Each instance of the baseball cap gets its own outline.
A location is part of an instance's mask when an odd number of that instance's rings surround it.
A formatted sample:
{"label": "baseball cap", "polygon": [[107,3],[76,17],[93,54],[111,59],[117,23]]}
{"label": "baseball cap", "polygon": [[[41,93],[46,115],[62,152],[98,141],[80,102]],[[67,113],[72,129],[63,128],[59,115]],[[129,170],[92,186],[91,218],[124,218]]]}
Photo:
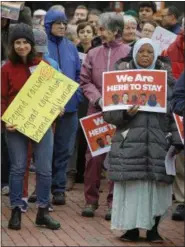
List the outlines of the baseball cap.
{"label": "baseball cap", "polygon": [[36,52],[44,53],[48,53],[48,42],[47,35],[44,30],[40,29],[38,29],[34,28],[33,31],[35,42],[35,46]]}

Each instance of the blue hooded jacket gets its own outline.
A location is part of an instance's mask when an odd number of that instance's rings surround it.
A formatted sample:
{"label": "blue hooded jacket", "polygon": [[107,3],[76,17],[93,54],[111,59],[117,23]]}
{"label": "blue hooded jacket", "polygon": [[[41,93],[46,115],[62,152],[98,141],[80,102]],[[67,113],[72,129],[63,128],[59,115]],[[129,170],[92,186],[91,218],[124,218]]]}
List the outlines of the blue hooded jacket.
{"label": "blue hooded jacket", "polygon": [[[61,70],[64,74],[65,75],[78,83],[79,83],[80,79],[80,66],[81,68],[80,60],[79,58],[77,49],[73,43],[66,38],[64,37],[57,37],[51,34],[51,30],[52,24],[56,21],[68,22],[67,21],[67,19],[64,13],[60,11],[53,10],[49,10],[46,15],[44,23],[46,31],[48,38],[48,44],[49,56],[53,59],[58,63]],[[82,92],[80,88],[79,88],[69,101],[65,108],[65,112],[76,112],[79,104],[83,99]]]}
{"label": "blue hooded jacket", "polygon": [[61,71],[57,62],[51,58],[50,58],[48,54],[44,54],[43,59],[49,63],[53,68],[60,72],[61,72]]}

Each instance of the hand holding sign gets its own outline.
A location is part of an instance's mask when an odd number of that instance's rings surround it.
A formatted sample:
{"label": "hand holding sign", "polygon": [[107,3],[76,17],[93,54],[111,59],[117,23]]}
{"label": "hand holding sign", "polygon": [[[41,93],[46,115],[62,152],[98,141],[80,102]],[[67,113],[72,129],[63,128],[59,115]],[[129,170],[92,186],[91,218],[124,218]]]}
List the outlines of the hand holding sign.
{"label": "hand holding sign", "polygon": [[7,123],[5,126],[7,130],[11,132],[15,132],[16,130],[17,125],[15,123],[14,125],[10,124]]}
{"label": "hand holding sign", "polygon": [[141,106],[138,108],[133,109],[135,110],[145,111],[152,112],[161,112],[165,113],[167,105],[166,106],[167,98],[167,72],[160,70],[126,70],[122,71],[112,71],[103,73],[103,111],[120,110],[128,110],[132,106]]}
{"label": "hand holding sign", "polygon": [[59,117],[62,117],[64,115],[65,111],[65,109],[64,108],[60,108],[60,112]]}
{"label": "hand holding sign", "polygon": [[140,106],[138,105],[134,105],[136,106],[132,106],[127,110],[127,114],[131,116],[132,116],[136,115]]}
{"label": "hand holding sign", "polygon": [[62,115],[64,114],[64,108],[67,103],[75,92],[79,86],[78,84],[59,72],[43,61],[37,66],[37,67],[15,98],[6,111],[2,117],[2,120],[8,124],[7,127],[9,131],[14,131],[14,127],[20,132],[37,142],[41,142],[40,141],[48,129],[59,114]]}
{"label": "hand holding sign", "polygon": [[103,118],[102,112],[100,112],[91,115],[87,117],[80,119],[80,122],[90,150],[93,157],[110,151],[111,145],[112,136],[114,135],[116,128],[112,125],[105,122]]}

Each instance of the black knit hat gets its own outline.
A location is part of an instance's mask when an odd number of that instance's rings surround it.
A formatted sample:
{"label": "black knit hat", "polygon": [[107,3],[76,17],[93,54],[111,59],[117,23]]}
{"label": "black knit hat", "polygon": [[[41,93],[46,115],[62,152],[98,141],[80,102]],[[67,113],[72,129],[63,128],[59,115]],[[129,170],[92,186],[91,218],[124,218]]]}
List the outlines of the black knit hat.
{"label": "black knit hat", "polygon": [[17,24],[11,28],[10,27],[9,39],[9,43],[11,44],[16,40],[22,38],[24,38],[31,42],[31,44],[35,45],[33,44],[35,43],[34,39],[34,35],[32,29],[29,25],[22,23],[18,23],[20,24]]}

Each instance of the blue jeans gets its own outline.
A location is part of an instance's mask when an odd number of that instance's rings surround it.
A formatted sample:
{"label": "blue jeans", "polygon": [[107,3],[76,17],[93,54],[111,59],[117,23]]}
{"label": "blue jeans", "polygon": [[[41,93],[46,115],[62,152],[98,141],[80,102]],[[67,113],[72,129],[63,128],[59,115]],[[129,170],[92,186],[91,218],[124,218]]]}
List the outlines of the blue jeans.
{"label": "blue jeans", "polygon": [[56,122],[56,126],[54,140],[54,146],[53,167],[53,171],[52,190],[53,195],[57,192],[65,192],[66,180],[66,172],[68,164],[73,153],[75,142],[78,126],[78,119],[77,112],[73,112],[71,113],[66,113],[61,117],[57,118]]}
{"label": "blue jeans", "polygon": [[10,159],[11,163],[10,172],[9,182],[10,190],[10,197],[11,205],[13,208],[17,206],[22,206],[22,200],[23,188],[24,176],[26,169],[27,163],[28,145],[31,140],[32,144],[35,160],[36,170],[36,188],[37,200],[39,207],[44,207],[48,206],[50,193],[52,176],[52,166],[53,144],[53,133],[51,127],[46,133],[40,142],[41,143],[36,143],[24,135],[17,131],[15,132],[11,132],[7,131],[7,142]]}

